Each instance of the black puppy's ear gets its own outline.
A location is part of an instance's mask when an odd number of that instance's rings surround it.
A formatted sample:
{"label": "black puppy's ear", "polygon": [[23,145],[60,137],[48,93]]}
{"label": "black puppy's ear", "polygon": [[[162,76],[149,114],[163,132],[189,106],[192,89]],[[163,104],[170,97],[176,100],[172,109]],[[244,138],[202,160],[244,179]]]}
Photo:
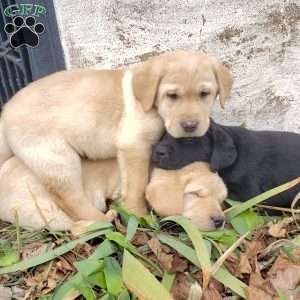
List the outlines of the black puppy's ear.
{"label": "black puppy's ear", "polygon": [[237,151],[232,138],[222,127],[213,122],[212,121],[210,131],[212,136],[213,146],[212,144],[213,149],[210,163],[210,167],[212,171],[216,172],[225,168],[233,164],[237,157]]}

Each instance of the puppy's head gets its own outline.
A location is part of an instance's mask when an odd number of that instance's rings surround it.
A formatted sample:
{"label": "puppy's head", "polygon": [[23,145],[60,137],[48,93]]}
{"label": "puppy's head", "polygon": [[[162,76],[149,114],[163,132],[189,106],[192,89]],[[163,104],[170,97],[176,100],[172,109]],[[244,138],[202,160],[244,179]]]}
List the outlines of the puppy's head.
{"label": "puppy's head", "polygon": [[154,169],[151,180],[146,190],[146,197],[149,203],[156,212],[161,216],[182,215],[190,219],[200,228],[204,230],[213,230],[222,226],[224,222],[224,215],[221,208],[221,205],[227,194],[226,188],[223,182],[219,176],[209,170],[208,164],[197,162],[175,171],[168,171],[160,169]]}
{"label": "puppy's head", "polygon": [[211,144],[211,140],[206,134],[200,138],[175,138],[170,135],[166,133],[157,144],[153,146],[152,151],[152,163],[160,168],[169,170],[178,169],[183,167],[195,161],[209,162],[210,160],[212,149]]}
{"label": "puppy's head", "polygon": [[166,169],[176,169],[181,168],[196,161],[200,161],[209,162],[212,171],[219,171],[232,165],[237,160],[237,149],[232,137],[224,128],[224,127],[212,121],[210,127],[206,134],[202,137],[190,138],[179,138],[177,139],[166,133],[159,142],[153,147],[152,156],[152,161],[156,167]]}
{"label": "puppy's head", "polygon": [[182,215],[192,220],[195,225],[204,230],[214,230],[223,226],[224,222],[224,214],[221,207],[222,204],[227,195],[227,191],[225,185],[220,177],[217,174],[211,173],[210,174],[198,176],[189,181],[186,185],[184,190],[183,199],[184,206]]}
{"label": "puppy's head", "polygon": [[133,79],[133,87],[136,98],[141,102],[145,111],[149,110],[155,106],[163,120],[168,133],[177,138],[182,137],[200,136],[204,135],[209,126],[209,114],[214,100],[218,95],[223,108],[226,99],[229,95],[233,81],[230,73],[228,69],[219,63],[213,58],[199,52],[177,51],[177,52],[160,55],[149,60],[135,69]]}

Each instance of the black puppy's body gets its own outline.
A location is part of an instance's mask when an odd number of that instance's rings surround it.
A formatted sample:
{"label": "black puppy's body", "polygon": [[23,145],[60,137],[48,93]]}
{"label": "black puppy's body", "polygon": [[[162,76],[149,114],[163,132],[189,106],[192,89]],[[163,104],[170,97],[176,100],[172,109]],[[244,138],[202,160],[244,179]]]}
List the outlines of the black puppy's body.
{"label": "black puppy's body", "polygon": [[[245,201],[259,194],[277,186],[287,182],[300,176],[300,135],[295,133],[272,131],[257,131],[249,130],[239,127],[220,125],[212,121],[209,129],[205,136],[198,138],[184,138],[176,139],[167,134],[162,139],[154,148],[152,158],[155,165],[164,169],[177,169],[182,167],[195,161],[204,161],[209,162],[212,170],[217,171],[224,181],[229,191],[229,198],[238,201]],[[292,201],[300,189],[299,185],[293,188],[267,200],[264,204],[285,207],[290,207]]]}

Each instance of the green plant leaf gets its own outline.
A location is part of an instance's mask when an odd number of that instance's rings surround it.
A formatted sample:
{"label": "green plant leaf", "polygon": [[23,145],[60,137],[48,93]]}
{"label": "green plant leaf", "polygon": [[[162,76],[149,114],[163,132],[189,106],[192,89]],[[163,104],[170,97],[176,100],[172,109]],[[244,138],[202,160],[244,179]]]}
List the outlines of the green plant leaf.
{"label": "green plant leaf", "polygon": [[168,291],[170,291],[172,287],[176,274],[177,273],[171,273],[167,271],[165,271],[162,279],[161,283],[165,288]]}
{"label": "green plant leaf", "polygon": [[129,293],[128,293],[127,289],[123,289],[119,296],[118,296],[117,300],[131,300],[130,297]]}
{"label": "green plant leaf", "polygon": [[166,289],[163,286],[148,269],[132,255],[126,250],[124,250],[123,261],[123,267],[122,272],[123,280],[125,284],[133,294],[134,294],[139,298],[145,300],[151,300],[155,299],[164,300],[173,300],[173,299]]}
{"label": "green plant leaf", "polygon": [[247,232],[251,231],[257,227],[257,226],[265,224],[264,223],[264,218],[256,213],[252,210],[248,209],[230,220],[230,222],[235,230],[241,235],[243,235]]}
{"label": "green plant leaf", "polygon": [[[185,244],[177,239],[166,234],[158,234],[157,236],[162,243],[166,244],[177,251],[181,255],[187,259],[195,265],[195,266],[200,267],[200,264],[195,250]],[[231,274],[223,267],[222,267],[214,274],[214,278],[221,282],[225,286],[230,289],[241,297],[246,298],[244,288],[248,286],[236,278]]]}
{"label": "green plant leaf", "polygon": [[203,236],[227,246],[231,246],[238,238],[238,237],[235,231],[230,229],[225,229],[223,230],[216,231],[202,232],[202,234]]}
{"label": "green plant leaf", "polygon": [[122,277],[122,271],[120,266],[118,262],[115,258],[111,257],[108,257],[104,258],[104,273],[108,292],[114,296],[118,296],[121,292],[123,288]]}
{"label": "green plant leaf", "polygon": [[9,266],[16,263],[19,259],[19,255],[18,251],[13,249],[10,245],[8,241],[1,239],[0,240],[0,267],[4,267]]}
{"label": "green plant leaf", "polygon": [[[76,274],[70,279],[56,289],[52,300],[61,300],[66,296],[72,293],[79,287],[83,285],[85,280],[89,281],[93,284],[95,284],[95,274],[99,273],[103,266],[103,264],[100,260],[116,252],[116,247],[108,240],[104,240],[96,249],[92,255],[88,258],[79,262],[73,263],[80,267],[80,268],[83,273],[80,272]],[[103,288],[106,288],[106,282],[102,280],[104,278],[104,274],[99,275],[99,280],[98,285]],[[95,262],[93,261],[98,260],[101,265],[97,264],[89,264],[90,261]],[[90,275],[89,279],[85,278]],[[87,267],[83,266],[86,264]]]}
{"label": "green plant leaf", "polygon": [[139,220],[134,216],[131,216],[128,221],[127,230],[126,239],[127,241],[131,241],[135,234],[139,224]]}
{"label": "green plant leaf", "polygon": [[49,261],[54,259],[59,256],[75,248],[77,244],[83,243],[91,239],[107,233],[112,230],[108,229],[104,229],[99,231],[88,234],[80,238],[64,244],[54,249],[49,250],[45,253],[41,255],[19,262],[11,266],[0,268],[0,274],[11,273],[11,272],[22,271]]}
{"label": "green plant leaf", "polygon": [[173,217],[168,217],[163,219],[162,221],[172,221],[178,223],[185,230],[192,242],[194,247],[197,254],[198,259],[200,263],[203,275],[203,288],[204,290],[207,286],[211,275],[211,265],[210,256],[203,238],[200,232],[196,226],[188,219],[180,216],[171,216]]}
{"label": "green plant leaf", "polygon": [[279,186],[265,192],[255,197],[250,199],[247,201],[235,206],[226,213],[226,219],[230,221],[231,219],[235,217],[241,213],[263,201],[264,201],[274,196],[291,188],[300,183],[300,177],[299,177],[295,179]]}

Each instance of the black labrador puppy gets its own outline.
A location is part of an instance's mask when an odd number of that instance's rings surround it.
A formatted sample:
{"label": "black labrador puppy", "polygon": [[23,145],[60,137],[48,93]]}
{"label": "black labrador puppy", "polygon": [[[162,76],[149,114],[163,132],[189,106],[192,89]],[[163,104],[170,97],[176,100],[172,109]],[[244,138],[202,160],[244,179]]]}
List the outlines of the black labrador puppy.
{"label": "black labrador puppy", "polygon": [[[157,145],[153,147],[152,160],[155,166],[165,169],[177,169],[196,161],[202,161],[209,162],[212,171],[218,172],[223,179],[229,191],[229,198],[238,201],[245,201],[270,189],[287,182],[300,176],[300,134],[286,132],[270,131],[258,131],[248,130],[244,128],[231,126],[224,126],[211,121],[210,127],[206,134],[202,137],[188,138],[174,138],[168,134],[165,134]],[[265,201],[264,204],[283,207],[290,207],[293,199],[300,190],[300,186],[298,185],[293,188]]]}

